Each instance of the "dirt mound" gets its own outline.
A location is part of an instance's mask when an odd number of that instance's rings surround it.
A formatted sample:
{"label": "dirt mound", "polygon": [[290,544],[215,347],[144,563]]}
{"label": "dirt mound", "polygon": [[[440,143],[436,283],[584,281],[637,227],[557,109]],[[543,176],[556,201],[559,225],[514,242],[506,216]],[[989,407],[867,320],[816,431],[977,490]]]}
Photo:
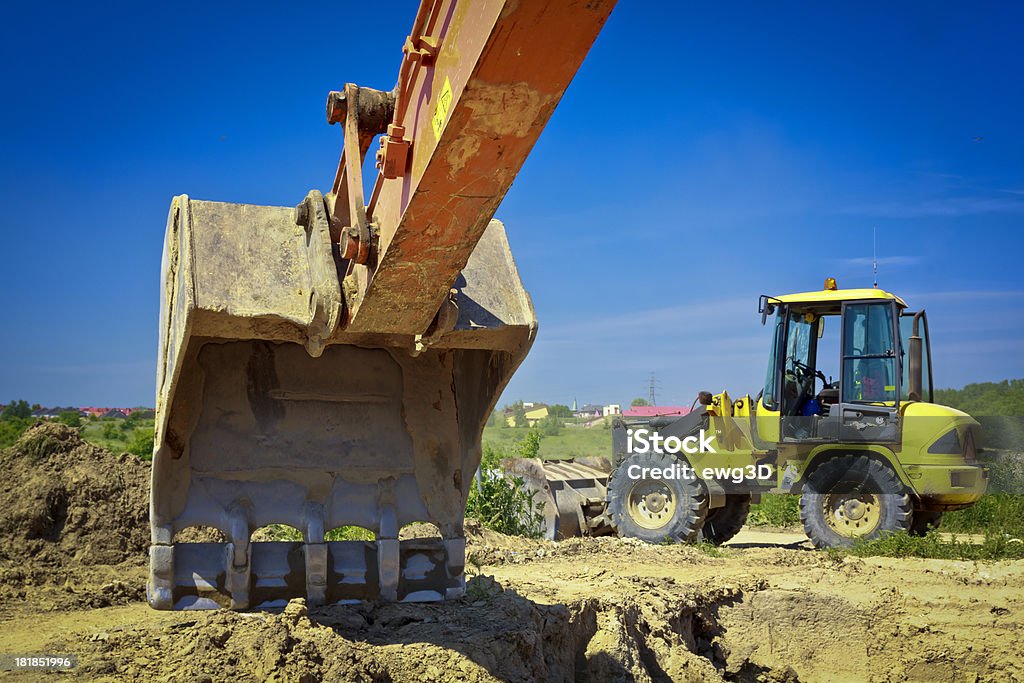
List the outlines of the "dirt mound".
{"label": "dirt mound", "polygon": [[0,455],[0,464],[5,474],[0,494],[0,559],[20,563],[26,561],[53,566],[78,565],[113,565],[128,561],[144,563],[148,541],[148,507],[149,465],[128,454],[116,455],[83,441],[77,430],[55,423],[42,423],[27,431],[13,446]]}
{"label": "dirt mound", "polygon": [[[0,468],[5,473],[0,488],[0,583],[14,597],[27,586],[59,584],[68,586],[68,593],[74,593],[74,586],[88,574],[91,582],[108,585],[112,602],[139,598],[140,588],[134,585],[122,591],[115,582],[124,567],[112,572],[111,567],[144,565],[149,541],[148,522],[149,465],[128,454],[116,455],[83,441],[77,430],[55,423],[40,423],[27,431],[12,447],[0,453]],[[93,567],[103,576],[91,577]]]}

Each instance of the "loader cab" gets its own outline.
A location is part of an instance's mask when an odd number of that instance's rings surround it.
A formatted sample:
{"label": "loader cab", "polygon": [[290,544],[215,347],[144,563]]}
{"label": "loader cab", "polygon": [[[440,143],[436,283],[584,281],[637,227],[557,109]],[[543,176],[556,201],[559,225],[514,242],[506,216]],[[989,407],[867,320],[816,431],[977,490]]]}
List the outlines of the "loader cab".
{"label": "loader cab", "polygon": [[779,417],[777,433],[760,418],[757,422],[763,439],[784,443],[861,442],[898,443],[900,404],[932,399],[930,360],[926,319],[923,312],[909,312],[902,299],[878,289],[838,290],[830,278],[822,291],[776,297],[762,296],[759,307],[763,323],[774,320],[769,362],[759,407],[759,416]]}

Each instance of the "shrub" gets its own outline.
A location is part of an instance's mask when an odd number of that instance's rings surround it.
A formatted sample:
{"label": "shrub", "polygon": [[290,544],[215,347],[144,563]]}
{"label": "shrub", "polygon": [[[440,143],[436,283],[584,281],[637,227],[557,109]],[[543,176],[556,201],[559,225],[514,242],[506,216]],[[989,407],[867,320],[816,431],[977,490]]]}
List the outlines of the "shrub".
{"label": "shrub", "polygon": [[75,428],[81,427],[82,423],[79,413],[74,411],[64,411],[66,412],[61,412],[57,419],[57,421],[70,427]]}
{"label": "shrub", "polygon": [[[534,458],[538,457],[541,441],[543,437],[542,433],[537,429],[531,429],[526,434],[522,440],[516,444],[515,449],[514,457],[530,458]],[[487,453],[485,448],[485,457]]]}
{"label": "shrub", "polygon": [[26,419],[31,417],[32,409],[26,400],[17,400],[8,404],[0,415],[0,419],[6,420],[15,419]]}
{"label": "shrub", "polygon": [[[468,515],[476,517],[484,527],[506,534],[533,537],[540,537],[543,520],[542,510],[543,504],[535,499],[536,492],[527,490],[521,477],[511,477],[503,473],[500,462],[504,454],[489,445],[484,448],[480,476],[474,479],[470,489],[466,511]],[[532,429],[525,439],[517,445],[517,450],[536,453],[539,449],[540,435]]]}
{"label": "shrub", "polygon": [[0,420],[0,448],[5,448],[10,446],[15,443],[28,428],[33,424],[33,420],[26,418],[6,417]]}
{"label": "shrub", "polygon": [[152,460],[154,445],[154,432],[151,430],[141,430],[136,430],[126,447],[127,451],[137,456],[142,460],[148,461]]}
{"label": "shrub", "polygon": [[541,420],[538,425],[540,430],[544,436],[556,436],[560,433],[562,426],[562,420],[556,416],[549,415]]}

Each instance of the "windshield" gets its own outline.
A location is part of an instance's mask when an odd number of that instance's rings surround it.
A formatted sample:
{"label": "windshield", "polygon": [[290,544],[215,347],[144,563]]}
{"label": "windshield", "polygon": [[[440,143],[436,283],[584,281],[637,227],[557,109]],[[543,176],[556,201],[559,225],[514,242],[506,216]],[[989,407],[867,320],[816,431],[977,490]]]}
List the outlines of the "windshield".
{"label": "windshield", "polygon": [[812,324],[811,320],[817,320],[812,316],[807,316],[802,313],[790,313],[789,318],[789,331],[785,364],[785,373],[796,373],[800,366],[807,368],[811,366],[810,356],[811,346]]}

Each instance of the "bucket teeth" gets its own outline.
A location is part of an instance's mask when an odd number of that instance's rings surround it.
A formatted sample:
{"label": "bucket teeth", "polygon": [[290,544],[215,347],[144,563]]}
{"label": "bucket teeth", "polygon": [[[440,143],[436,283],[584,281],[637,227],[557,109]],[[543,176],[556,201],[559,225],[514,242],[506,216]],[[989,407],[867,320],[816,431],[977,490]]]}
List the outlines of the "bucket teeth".
{"label": "bucket teeth", "polygon": [[[458,318],[418,350],[413,336],[345,332],[340,326],[342,301],[337,274],[344,270],[329,242],[329,227],[310,210],[305,225],[296,225],[296,209],[192,201],[182,195],[172,203],[165,243],[157,404],[158,414],[151,497],[150,604],[158,609],[244,608],[279,604],[300,596],[314,605],[360,600],[437,601],[463,593],[465,556],[463,517],[469,483],[479,465],[482,426],[509,378],[528,351],[536,329],[534,312],[516,271],[501,223],[492,221],[455,286],[452,301]],[[293,526],[301,540],[258,542],[253,532],[272,523]],[[194,526],[216,528],[224,542],[180,543],[175,534]],[[404,525],[425,521],[437,528],[433,538],[401,540]],[[367,529],[375,540],[339,540],[338,527]],[[305,201],[314,208],[323,200],[312,193]]]}

